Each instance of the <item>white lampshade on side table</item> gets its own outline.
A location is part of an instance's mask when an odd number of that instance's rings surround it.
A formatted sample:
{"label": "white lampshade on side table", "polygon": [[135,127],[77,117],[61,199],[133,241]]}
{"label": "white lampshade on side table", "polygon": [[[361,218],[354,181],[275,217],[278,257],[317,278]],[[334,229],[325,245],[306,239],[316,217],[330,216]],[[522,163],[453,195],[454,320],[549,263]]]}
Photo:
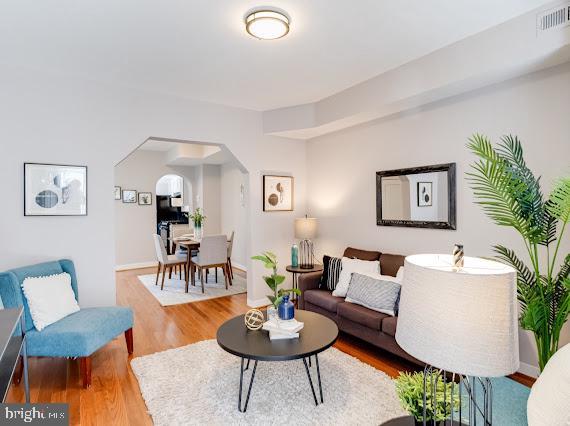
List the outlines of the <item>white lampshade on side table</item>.
{"label": "white lampshade on side table", "polygon": [[[404,280],[402,286],[396,335],[396,341],[406,352],[436,369],[459,374],[465,378],[470,376],[487,378],[512,374],[519,369],[518,323],[518,312],[516,286],[516,273],[513,268],[493,261],[465,256],[463,268],[454,268],[451,255],[420,254],[406,257]],[[490,384],[489,379],[480,381],[483,387]]]}

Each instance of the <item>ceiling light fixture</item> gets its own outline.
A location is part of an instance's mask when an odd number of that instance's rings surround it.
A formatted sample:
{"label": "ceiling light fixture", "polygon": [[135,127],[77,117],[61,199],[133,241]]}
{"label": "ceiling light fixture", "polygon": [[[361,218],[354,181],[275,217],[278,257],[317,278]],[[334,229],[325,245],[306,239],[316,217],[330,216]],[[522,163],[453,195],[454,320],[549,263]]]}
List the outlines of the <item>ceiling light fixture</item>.
{"label": "ceiling light fixture", "polygon": [[283,13],[270,10],[258,10],[250,13],[245,17],[246,30],[249,34],[256,38],[263,40],[271,40],[281,38],[288,34],[290,21],[288,17]]}

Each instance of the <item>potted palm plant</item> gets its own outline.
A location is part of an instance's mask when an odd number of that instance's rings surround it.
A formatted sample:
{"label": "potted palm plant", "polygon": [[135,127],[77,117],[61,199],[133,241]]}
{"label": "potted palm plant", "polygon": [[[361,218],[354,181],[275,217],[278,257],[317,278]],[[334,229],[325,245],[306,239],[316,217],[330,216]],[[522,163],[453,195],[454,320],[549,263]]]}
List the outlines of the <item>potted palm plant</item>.
{"label": "potted palm plant", "polygon": [[514,228],[522,237],[530,262],[528,266],[513,250],[502,245],[493,246],[498,259],[510,265],[518,272],[517,281],[518,298],[520,305],[520,326],[534,334],[538,353],[539,367],[541,372],[550,358],[558,349],[561,330],[570,313],[570,254],[560,253],[561,241],[570,218],[570,177],[563,177],[557,181],[547,199],[542,194],[539,180],[526,165],[521,144],[516,136],[504,136],[495,148],[486,136],[476,134],[469,139],[468,148],[479,158],[472,166],[472,171],[467,174],[476,198],[486,214],[498,225]]}

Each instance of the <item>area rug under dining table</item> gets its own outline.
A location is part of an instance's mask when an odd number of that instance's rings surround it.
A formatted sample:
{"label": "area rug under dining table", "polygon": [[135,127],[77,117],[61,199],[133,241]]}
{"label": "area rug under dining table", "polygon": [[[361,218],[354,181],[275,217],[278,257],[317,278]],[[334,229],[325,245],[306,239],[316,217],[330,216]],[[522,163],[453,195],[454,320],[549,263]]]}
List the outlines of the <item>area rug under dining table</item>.
{"label": "area rug under dining table", "polygon": [[218,283],[215,282],[215,273],[211,269],[205,286],[205,291],[203,294],[200,279],[196,279],[196,286],[188,285],[188,293],[185,292],[186,283],[184,279],[180,279],[178,275],[173,273],[171,278],[166,277],[163,290],[161,290],[161,275],[156,286],[156,274],[151,274],[138,276],[139,281],[157,300],[163,306],[168,306],[196,302],[221,297],[244,293],[247,291],[247,283],[244,278],[236,274],[232,280],[233,284],[226,291],[223,274],[220,272],[218,276]]}

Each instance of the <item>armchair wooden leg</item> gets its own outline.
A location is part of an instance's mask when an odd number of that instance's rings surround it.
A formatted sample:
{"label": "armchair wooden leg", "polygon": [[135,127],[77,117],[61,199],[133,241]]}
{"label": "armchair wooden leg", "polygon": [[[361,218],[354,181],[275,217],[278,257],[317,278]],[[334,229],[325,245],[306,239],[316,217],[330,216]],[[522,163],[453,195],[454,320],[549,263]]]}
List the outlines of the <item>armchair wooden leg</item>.
{"label": "armchair wooden leg", "polygon": [[19,356],[18,364],[17,365],[16,370],[12,378],[13,384],[17,384],[16,385],[20,383],[22,378],[24,366],[23,361],[23,357]]}
{"label": "armchair wooden leg", "polygon": [[169,279],[173,278],[172,277],[172,266],[170,266],[169,269]]}
{"label": "armchair wooden leg", "polygon": [[163,290],[165,278],[167,267],[166,265],[163,265],[162,276],[161,290]]}
{"label": "armchair wooden leg", "polygon": [[[205,284],[204,277],[204,268],[200,268],[200,275],[201,279],[202,293],[206,292],[205,291],[204,288]],[[206,268],[206,276],[207,278],[207,273],[208,271]]]}
{"label": "armchair wooden leg", "polygon": [[80,360],[80,368],[82,379],[83,388],[86,389],[91,386],[91,370],[92,372],[91,363],[91,358],[89,357],[81,357]]}
{"label": "armchair wooden leg", "polygon": [[128,352],[129,355],[133,354],[133,332],[132,327],[124,332],[126,343],[127,348]]}
{"label": "armchair wooden leg", "polygon": [[158,285],[159,276],[160,274],[161,264],[159,261],[157,269],[157,274],[155,282],[155,285]]}
{"label": "armchair wooden leg", "polygon": [[219,268],[215,267],[215,282],[218,283],[218,269]]}

